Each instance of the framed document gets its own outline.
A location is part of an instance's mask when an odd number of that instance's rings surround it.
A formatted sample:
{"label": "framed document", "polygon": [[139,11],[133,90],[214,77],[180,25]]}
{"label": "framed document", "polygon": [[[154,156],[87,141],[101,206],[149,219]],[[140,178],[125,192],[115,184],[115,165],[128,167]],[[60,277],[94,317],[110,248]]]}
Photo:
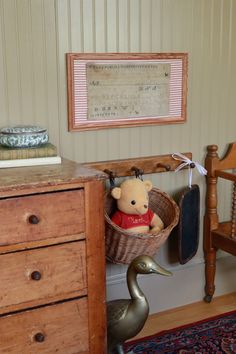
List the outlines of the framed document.
{"label": "framed document", "polygon": [[187,53],[163,53],[159,54],[153,53],[109,53],[85,54],[67,53],[67,60],[68,115],[69,131],[76,131],[123,127],[177,123],[182,123],[186,121],[187,81],[187,72],[188,58]]}

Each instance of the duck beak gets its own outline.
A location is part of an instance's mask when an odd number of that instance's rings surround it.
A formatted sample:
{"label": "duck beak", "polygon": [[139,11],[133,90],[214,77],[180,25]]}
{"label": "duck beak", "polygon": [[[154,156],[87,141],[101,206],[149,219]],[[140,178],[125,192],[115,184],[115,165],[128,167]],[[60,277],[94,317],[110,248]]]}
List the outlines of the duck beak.
{"label": "duck beak", "polygon": [[173,275],[172,272],[169,271],[163,268],[159,265],[156,263],[155,267],[153,268],[153,272],[157,274],[159,274],[165,276],[169,276]]}

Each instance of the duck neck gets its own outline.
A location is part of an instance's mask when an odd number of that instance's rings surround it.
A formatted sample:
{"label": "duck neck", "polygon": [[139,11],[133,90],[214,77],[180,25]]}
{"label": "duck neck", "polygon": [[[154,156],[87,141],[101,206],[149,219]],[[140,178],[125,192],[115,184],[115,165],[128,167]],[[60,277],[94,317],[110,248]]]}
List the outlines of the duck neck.
{"label": "duck neck", "polygon": [[137,274],[132,267],[130,267],[127,272],[127,284],[131,298],[134,299],[145,298],[145,296],[141,290],[137,282]]}

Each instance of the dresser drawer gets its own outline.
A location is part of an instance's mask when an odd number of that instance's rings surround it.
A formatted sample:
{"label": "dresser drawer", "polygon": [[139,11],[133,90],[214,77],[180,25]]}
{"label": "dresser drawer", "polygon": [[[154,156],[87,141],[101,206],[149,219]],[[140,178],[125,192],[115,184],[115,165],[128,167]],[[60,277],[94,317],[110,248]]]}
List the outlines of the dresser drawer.
{"label": "dresser drawer", "polygon": [[84,189],[77,190],[57,192],[5,199],[0,200],[0,222],[1,226],[0,233],[0,246],[45,239],[67,235],[76,234],[83,232],[85,228],[84,199]]}
{"label": "dresser drawer", "polygon": [[1,346],[0,353],[29,354],[37,354],[41,353],[46,354],[50,354],[54,353],[61,354],[82,354],[89,353],[88,342],[88,315],[87,302],[86,297],[82,299],[40,308],[0,318],[0,331],[1,335],[0,340]]}
{"label": "dresser drawer", "polygon": [[50,302],[83,295],[87,293],[86,262],[85,255],[85,241],[78,241],[70,243],[8,254],[1,255],[0,258],[0,313],[4,313],[32,306],[36,304],[45,304]]}

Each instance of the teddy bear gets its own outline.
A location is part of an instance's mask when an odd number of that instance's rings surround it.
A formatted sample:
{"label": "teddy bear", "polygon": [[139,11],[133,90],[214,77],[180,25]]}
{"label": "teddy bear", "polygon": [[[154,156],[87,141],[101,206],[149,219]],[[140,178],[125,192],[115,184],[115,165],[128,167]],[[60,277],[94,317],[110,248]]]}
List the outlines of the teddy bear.
{"label": "teddy bear", "polygon": [[148,180],[143,181],[137,178],[132,178],[126,180],[121,183],[120,187],[116,187],[112,189],[111,194],[113,198],[117,200],[117,209],[111,218],[112,222],[122,228],[127,230],[131,232],[140,233],[158,233],[165,227],[160,217],[155,213],[148,207],[149,201],[148,193],[152,188],[152,182]]}

